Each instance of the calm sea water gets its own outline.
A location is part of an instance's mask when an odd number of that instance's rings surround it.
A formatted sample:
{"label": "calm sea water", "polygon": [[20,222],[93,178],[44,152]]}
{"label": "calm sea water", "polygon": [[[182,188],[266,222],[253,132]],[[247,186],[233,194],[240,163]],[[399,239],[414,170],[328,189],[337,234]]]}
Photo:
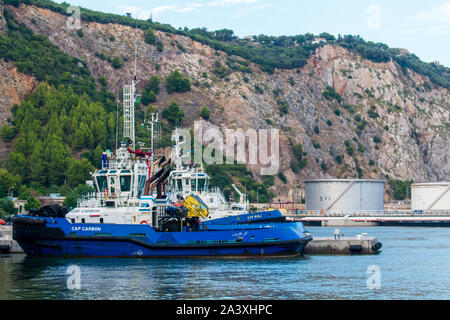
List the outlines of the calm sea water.
{"label": "calm sea water", "polygon": [[[382,252],[378,255],[364,256],[334,256],[330,255],[264,259],[76,259],[58,259],[28,258],[23,255],[0,255],[0,299],[226,299],[450,299],[450,228],[413,228],[373,227],[369,228],[341,228],[341,233],[351,236],[364,232],[377,237],[383,244]],[[67,288],[68,268],[71,264],[78,266],[81,273],[81,290],[72,290]],[[367,268],[376,265],[380,271],[380,289],[368,289],[367,280],[372,274]],[[332,236],[334,228],[308,227],[309,232],[316,236]]]}

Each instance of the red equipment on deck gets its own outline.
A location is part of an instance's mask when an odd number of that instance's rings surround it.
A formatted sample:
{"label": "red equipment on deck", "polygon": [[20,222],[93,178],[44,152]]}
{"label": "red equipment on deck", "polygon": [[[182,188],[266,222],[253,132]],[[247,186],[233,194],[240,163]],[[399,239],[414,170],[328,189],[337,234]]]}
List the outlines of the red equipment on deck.
{"label": "red equipment on deck", "polygon": [[128,152],[134,154],[139,157],[151,156],[152,155],[152,151],[145,152],[141,150],[132,150],[131,148],[127,148]]}

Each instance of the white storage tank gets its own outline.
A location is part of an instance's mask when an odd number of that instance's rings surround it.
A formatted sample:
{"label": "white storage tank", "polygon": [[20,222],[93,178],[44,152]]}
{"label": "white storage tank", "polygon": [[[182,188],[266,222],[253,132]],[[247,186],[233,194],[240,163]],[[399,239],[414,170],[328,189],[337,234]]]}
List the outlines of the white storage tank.
{"label": "white storage tank", "polygon": [[437,182],[433,183],[417,183],[411,185],[411,208],[413,211],[426,210],[450,210],[450,182]]}
{"label": "white storage tank", "polygon": [[384,211],[384,181],[380,180],[346,179],[322,179],[320,180],[311,180],[305,181],[305,186],[306,210],[323,211],[349,211],[353,212],[358,211]]}

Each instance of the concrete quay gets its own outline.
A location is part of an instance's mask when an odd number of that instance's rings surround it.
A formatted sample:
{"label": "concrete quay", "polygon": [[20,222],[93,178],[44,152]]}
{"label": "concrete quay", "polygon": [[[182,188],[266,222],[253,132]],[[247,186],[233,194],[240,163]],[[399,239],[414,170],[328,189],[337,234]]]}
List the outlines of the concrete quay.
{"label": "concrete quay", "polygon": [[286,215],[287,221],[297,221],[302,222],[307,226],[348,227],[388,226],[429,226],[434,227],[438,226],[445,227],[450,227],[450,210],[441,210],[439,211],[420,212],[404,211],[399,211],[391,212],[387,211],[377,212],[336,212],[332,211],[320,213],[316,212],[307,212],[299,214],[292,214]]}
{"label": "concrete quay", "polygon": [[304,254],[309,255],[322,254],[326,255],[330,254],[339,255],[362,254],[378,254],[382,246],[376,237],[367,237],[367,233],[353,237],[342,237],[338,236],[334,237],[313,237],[313,239],[305,248]]}
{"label": "concrete quay", "polygon": [[24,253],[23,249],[20,246],[16,241],[12,239],[12,226],[0,226],[0,253],[6,254],[11,253]]}

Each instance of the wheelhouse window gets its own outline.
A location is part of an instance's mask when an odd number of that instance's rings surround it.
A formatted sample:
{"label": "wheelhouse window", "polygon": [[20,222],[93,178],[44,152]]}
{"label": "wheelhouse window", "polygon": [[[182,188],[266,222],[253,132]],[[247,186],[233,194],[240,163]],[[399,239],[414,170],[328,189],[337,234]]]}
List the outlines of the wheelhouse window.
{"label": "wheelhouse window", "polygon": [[195,179],[191,179],[191,191],[198,191],[196,190],[197,188],[197,180]]}
{"label": "wheelhouse window", "polygon": [[115,177],[110,177],[110,191],[111,193],[115,193],[116,192],[116,188],[115,187],[116,181]]}
{"label": "wheelhouse window", "polygon": [[177,179],[177,181],[178,191],[182,191],[183,190],[182,179]]}
{"label": "wheelhouse window", "polygon": [[102,175],[96,177],[97,181],[98,189],[99,192],[104,192],[107,187],[107,180],[106,176]]}
{"label": "wheelhouse window", "polygon": [[142,175],[138,176],[138,193],[137,195],[139,198],[144,190],[145,186],[146,177],[145,175]]}
{"label": "wheelhouse window", "polygon": [[198,179],[198,191],[205,191],[205,179],[201,178],[202,179]]}
{"label": "wheelhouse window", "polygon": [[129,192],[131,189],[131,176],[129,175],[124,175],[120,176],[120,190],[123,192]]}

